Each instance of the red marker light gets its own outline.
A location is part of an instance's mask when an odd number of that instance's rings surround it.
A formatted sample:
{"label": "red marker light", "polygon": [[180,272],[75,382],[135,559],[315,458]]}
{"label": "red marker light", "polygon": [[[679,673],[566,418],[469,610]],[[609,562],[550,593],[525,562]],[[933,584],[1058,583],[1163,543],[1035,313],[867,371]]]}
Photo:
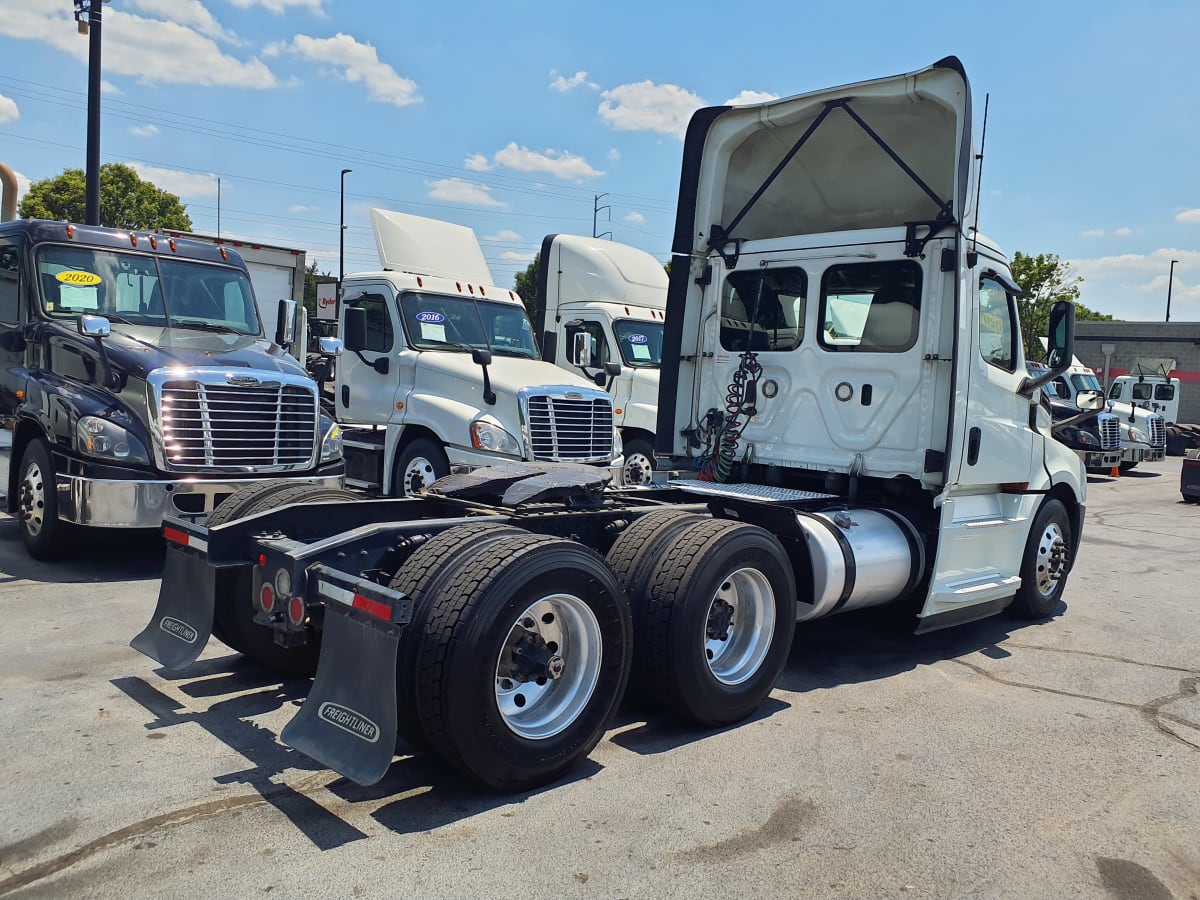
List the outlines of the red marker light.
{"label": "red marker light", "polygon": [[273,588],[270,584],[264,584],[261,589],[260,594],[260,604],[263,611],[268,613],[273,610],[275,603],[275,596]]}
{"label": "red marker light", "polygon": [[306,608],[303,600],[299,597],[294,597],[289,601],[288,612],[289,619],[293,625],[298,626],[304,623],[306,612]]}

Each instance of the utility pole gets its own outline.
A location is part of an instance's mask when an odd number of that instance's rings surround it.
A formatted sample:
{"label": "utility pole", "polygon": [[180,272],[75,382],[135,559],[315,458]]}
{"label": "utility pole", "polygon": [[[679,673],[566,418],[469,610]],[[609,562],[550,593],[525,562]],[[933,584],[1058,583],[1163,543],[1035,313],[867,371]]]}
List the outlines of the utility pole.
{"label": "utility pole", "polygon": [[594,196],[593,223],[593,238],[607,236],[611,240],[613,232],[609,231],[597,235],[598,212],[606,209],[609,213],[608,221],[611,221],[611,206],[607,205],[599,206],[599,201],[608,195],[607,192]]}
{"label": "utility pole", "polygon": [[1178,260],[1170,260],[1170,266],[1166,314],[1165,322],[1170,322],[1170,314],[1171,296],[1173,284],[1173,271],[1174,267],[1178,262]]}
{"label": "utility pole", "polygon": [[109,0],[74,0],[75,16],[79,33],[89,35],[89,64],[86,163],[85,225],[100,225],[100,124],[101,82],[101,15],[102,3]]}
{"label": "utility pole", "polygon": [[345,175],[352,173],[352,170],[343,168],[340,174],[340,205],[339,238],[339,272],[335,304],[335,308],[340,316],[340,310],[342,294],[342,284],[344,276],[344,238],[346,227],[344,219]]}
{"label": "utility pole", "polygon": [[221,236],[221,178],[218,176],[217,183],[217,236],[219,240]]}

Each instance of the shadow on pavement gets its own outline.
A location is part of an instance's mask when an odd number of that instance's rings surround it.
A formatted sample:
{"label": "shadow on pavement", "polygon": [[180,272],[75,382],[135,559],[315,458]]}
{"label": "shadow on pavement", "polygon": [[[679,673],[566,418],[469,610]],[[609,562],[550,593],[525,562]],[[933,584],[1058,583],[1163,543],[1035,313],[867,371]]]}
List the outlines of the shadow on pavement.
{"label": "shadow on pavement", "polygon": [[75,543],[72,554],[52,563],[35,560],[27,554],[16,519],[0,513],[0,584],[20,580],[48,583],[72,583],[137,581],[161,578],[163,571],[164,549],[161,535],[157,530],[79,529],[75,531]]}

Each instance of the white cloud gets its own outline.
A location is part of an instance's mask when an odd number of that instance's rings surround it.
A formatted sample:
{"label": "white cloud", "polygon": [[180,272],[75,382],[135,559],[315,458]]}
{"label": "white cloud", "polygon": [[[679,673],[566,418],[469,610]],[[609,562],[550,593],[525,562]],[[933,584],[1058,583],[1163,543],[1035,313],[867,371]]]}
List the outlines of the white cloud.
{"label": "white cloud", "polygon": [[1164,315],[1168,275],[1171,269],[1171,260],[1177,260],[1174,270],[1175,279],[1172,291],[1172,316],[1180,321],[1198,321],[1200,316],[1200,302],[1200,282],[1189,279],[1189,273],[1200,271],[1200,251],[1161,248],[1146,254],[1125,254],[1089,259],[1072,260],[1070,264],[1075,273],[1083,277],[1081,301],[1092,309],[1124,319],[1161,321]]}
{"label": "white cloud", "polygon": [[1133,234],[1132,229],[1125,227],[1120,227],[1113,231],[1113,236],[1129,236]]}
{"label": "white cloud", "polygon": [[206,36],[226,42],[237,42],[237,37],[222,26],[200,0],[124,0],[122,5],[161,19],[189,27]]}
{"label": "white cloud", "polygon": [[484,154],[473,154],[465,159],[464,166],[473,171],[488,171],[499,166],[526,173],[540,172],[552,175],[561,179],[581,180],[601,176],[604,172],[596,169],[583,157],[568,152],[550,149],[538,152],[511,142],[495,154],[490,161]]}
{"label": "white cloud", "polygon": [[778,95],[772,93],[749,90],[742,90],[742,91],[733,97],[725,101],[723,105],[749,105],[761,103],[776,99],[778,99]]}
{"label": "white cloud", "polygon": [[319,211],[319,207],[298,204],[289,207],[288,212],[295,215],[315,213]]}
{"label": "white cloud", "polygon": [[507,251],[502,253],[500,258],[506,261],[511,261],[525,263],[532,262],[536,255],[535,251],[526,253],[511,251]]}
{"label": "white cloud", "polygon": [[607,159],[612,162],[616,162],[620,160],[621,156],[620,151],[616,148],[610,148],[607,154]]}
{"label": "white cloud", "polygon": [[325,0],[229,0],[234,6],[245,8],[260,6],[276,14],[283,14],[291,7],[299,7],[307,9],[311,13],[320,17],[324,16],[323,4]]}
{"label": "white cloud", "polygon": [[1183,223],[1200,223],[1200,208],[1194,208],[1179,212],[1175,217],[1176,221]]}
{"label": "white cloud", "polygon": [[623,217],[625,221],[633,223],[644,223],[645,219],[644,215],[634,210]]}
{"label": "white cloud", "polygon": [[578,71],[573,76],[565,77],[552,69],[549,74],[551,78],[549,86],[552,90],[562,93],[567,93],[580,86],[584,85],[593,90],[598,89],[599,85],[594,82],[587,81],[587,71]]}
{"label": "white cloud", "polygon": [[143,180],[150,181],[156,186],[186,199],[192,199],[217,196],[218,190],[218,178],[215,174],[184,171],[133,162],[128,163]]}
{"label": "white cloud", "polygon": [[[278,84],[272,71],[259,59],[240,60],[223,52],[213,39],[189,27],[177,23],[151,19],[117,10],[106,10],[104,18],[104,67],[112,74],[137,77],[148,82],[248,88],[271,88]],[[87,63],[89,42],[78,34],[68,5],[50,7],[21,0],[0,0],[0,35],[44,42],[83,63]]]}
{"label": "white cloud", "polygon": [[518,233],[511,230],[500,230],[496,234],[485,237],[484,240],[489,241],[502,241],[506,242],[521,241],[523,237]]}
{"label": "white cloud", "polygon": [[617,130],[650,131],[683,137],[691,114],[705,104],[699,96],[681,87],[671,84],[657,84],[647,81],[627,84],[602,92],[598,113],[602,120]]}
{"label": "white cloud", "polygon": [[1102,237],[1105,233],[1103,229],[1089,229],[1080,233],[1081,237],[1089,238]]}
{"label": "white cloud", "polygon": [[159,128],[153,124],[145,124],[147,125],[134,126],[129,128],[129,134],[139,137],[152,137],[157,136],[160,132]]}
{"label": "white cloud", "polygon": [[362,82],[366,85],[369,99],[402,107],[422,101],[416,82],[398,74],[392,66],[381,61],[374,45],[360,42],[350,35],[340,33],[330,38],[315,38],[304,35],[296,35],[291,46],[302,57],[311,61],[327,64],[339,70],[339,76],[352,83]]}
{"label": "white cloud", "polygon": [[16,102],[7,96],[0,94],[0,124],[6,124],[18,120],[20,116],[19,108]]}
{"label": "white cloud", "polygon": [[457,178],[448,178],[426,183],[430,188],[428,196],[432,199],[453,203],[459,203],[484,207],[502,207],[506,205],[492,197],[489,187],[470,182]]}
{"label": "white cloud", "polygon": [[116,85],[106,80],[101,80],[101,95],[119,95],[124,92]]}

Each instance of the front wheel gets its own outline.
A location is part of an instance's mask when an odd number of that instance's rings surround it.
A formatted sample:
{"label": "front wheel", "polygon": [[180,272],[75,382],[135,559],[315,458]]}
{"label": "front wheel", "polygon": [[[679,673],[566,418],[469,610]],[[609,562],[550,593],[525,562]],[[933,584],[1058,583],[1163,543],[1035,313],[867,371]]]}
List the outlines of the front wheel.
{"label": "front wheel", "polygon": [[480,548],[435,598],[416,659],[416,705],[426,737],[436,752],[480,781],[501,790],[524,790],[555,780],[588,754],[599,742],[621,698],[628,678],[632,640],[631,616],[626,596],[601,558],[590,550],[566,539],[529,535],[501,537]]}
{"label": "front wheel", "polygon": [[1057,608],[1066,585],[1066,578],[1071,566],[1072,528],[1066,508],[1060,500],[1050,498],[1041,507],[1029,534],[1021,569],[1021,585],[1010,608],[1019,618],[1038,619],[1047,617]]}
{"label": "front wheel", "polygon": [[625,461],[623,469],[623,484],[632,486],[647,485],[652,482],[655,465],[654,449],[650,442],[641,438],[632,438],[624,446],[624,453]]}
{"label": "front wheel", "polygon": [[407,444],[397,459],[391,493],[397,496],[411,496],[427,489],[438,479],[449,474],[449,464],[444,450],[434,441],[424,438],[419,438]]}
{"label": "front wheel", "polygon": [[27,444],[21,458],[18,483],[17,511],[22,539],[31,557],[41,560],[52,560],[64,554],[67,533],[71,528],[70,524],[60,520],[58,512],[56,476],[49,448],[44,440],[36,438]]}

